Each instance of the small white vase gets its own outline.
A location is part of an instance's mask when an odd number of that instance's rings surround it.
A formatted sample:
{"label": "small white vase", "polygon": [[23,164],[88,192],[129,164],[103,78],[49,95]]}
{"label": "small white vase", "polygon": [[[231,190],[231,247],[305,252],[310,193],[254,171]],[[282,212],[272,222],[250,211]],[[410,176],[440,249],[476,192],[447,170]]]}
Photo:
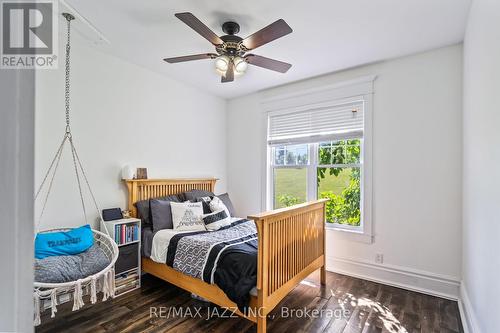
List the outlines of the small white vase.
{"label": "small white vase", "polygon": [[122,169],[122,179],[133,179],[135,178],[135,174],[134,169],[133,167],[129,165],[125,165]]}

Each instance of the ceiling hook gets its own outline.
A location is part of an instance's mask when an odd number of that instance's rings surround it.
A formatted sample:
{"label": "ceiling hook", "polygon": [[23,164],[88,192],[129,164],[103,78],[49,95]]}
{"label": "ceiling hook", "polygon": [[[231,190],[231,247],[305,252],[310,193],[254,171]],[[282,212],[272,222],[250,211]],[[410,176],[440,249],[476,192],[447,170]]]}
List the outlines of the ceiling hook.
{"label": "ceiling hook", "polygon": [[75,18],[72,14],[64,12],[63,14],[62,12],[62,16],[66,18],[67,21],[70,21],[75,19]]}

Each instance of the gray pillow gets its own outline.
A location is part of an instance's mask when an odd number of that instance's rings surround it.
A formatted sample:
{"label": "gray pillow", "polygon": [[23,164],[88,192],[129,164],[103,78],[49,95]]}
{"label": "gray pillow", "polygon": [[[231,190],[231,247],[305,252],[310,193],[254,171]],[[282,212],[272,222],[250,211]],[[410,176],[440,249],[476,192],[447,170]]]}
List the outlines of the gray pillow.
{"label": "gray pillow", "polygon": [[228,193],[223,193],[225,194],[217,195],[217,196],[224,204],[227,208],[232,218],[236,216],[236,213],[233,205],[229,197]]}
{"label": "gray pillow", "polygon": [[[148,199],[149,200],[144,200],[136,202],[134,205],[136,207],[137,211],[137,217],[142,220],[142,224],[145,225],[152,224],[150,200]],[[161,200],[178,202],[182,202],[182,200],[176,195],[172,195],[170,196],[160,197],[155,199]]]}
{"label": "gray pillow", "polygon": [[151,214],[153,229],[153,233],[163,229],[173,229],[173,224],[170,201],[155,199],[150,200],[151,210]]}
{"label": "gray pillow", "polygon": [[142,225],[144,225],[151,224],[150,217],[150,205],[149,200],[143,200],[135,203],[134,206],[136,207],[137,211],[137,217],[142,220]]}
{"label": "gray pillow", "polygon": [[212,197],[215,195],[212,192],[203,190],[194,189],[184,193],[184,195],[185,199],[194,202],[196,202],[198,198],[205,197]]}

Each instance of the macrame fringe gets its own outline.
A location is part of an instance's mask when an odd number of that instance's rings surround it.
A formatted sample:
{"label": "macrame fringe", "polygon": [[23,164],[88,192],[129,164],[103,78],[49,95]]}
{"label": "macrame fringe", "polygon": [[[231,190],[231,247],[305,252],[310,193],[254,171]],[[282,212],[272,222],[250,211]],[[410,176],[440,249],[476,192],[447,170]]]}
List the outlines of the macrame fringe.
{"label": "macrame fringe", "polygon": [[103,301],[106,301],[108,297],[108,292],[109,288],[108,283],[108,273],[105,273],[103,277],[103,286],[102,290],[103,294]]}
{"label": "macrame fringe", "polygon": [[114,268],[111,268],[109,273],[110,275],[110,283],[111,289],[110,296],[114,298],[115,296],[115,272]]}
{"label": "macrame fringe", "polygon": [[104,274],[103,281],[103,290],[102,288],[103,296],[103,301],[105,301],[110,297],[114,297],[114,270],[113,268]]}
{"label": "macrame fringe", "polygon": [[90,288],[91,289],[90,296],[91,294],[90,298],[91,304],[95,304],[97,300],[97,280],[95,276],[93,276],[91,281]]}
{"label": "macrame fringe", "polygon": [[51,318],[54,318],[57,311],[57,310],[56,306],[58,305],[57,300],[57,289],[53,289],[51,293]]}
{"label": "macrame fringe", "polygon": [[81,280],[77,280],[74,289],[75,287],[73,298],[74,298],[74,302],[72,310],[73,311],[79,310],[84,304],[82,294],[82,287]]}
{"label": "macrame fringe", "polygon": [[[93,305],[97,302],[97,294],[102,288],[103,296],[103,301],[104,301],[115,296],[114,283],[115,285],[115,270],[112,268],[100,276],[93,276],[90,282],[90,285],[85,286],[87,293],[90,286],[90,300]],[[84,306],[82,280],[77,280],[73,288],[73,306],[72,311],[76,311]],[[42,300],[40,296],[37,292],[33,292],[34,310],[34,325],[37,326],[41,324],[41,304]],[[50,290],[50,296],[51,318],[54,318],[57,311],[58,300],[57,295],[58,289],[56,288]],[[102,282],[100,281],[102,276]],[[66,290],[69,292],[72,290]]]}
{"label": "macrame fringe", "polygon": [[34,298],[34,325],[36,326],[40,325],[41,321],[40,316],[40,299],[39,295],[35,292],[33,296]]}

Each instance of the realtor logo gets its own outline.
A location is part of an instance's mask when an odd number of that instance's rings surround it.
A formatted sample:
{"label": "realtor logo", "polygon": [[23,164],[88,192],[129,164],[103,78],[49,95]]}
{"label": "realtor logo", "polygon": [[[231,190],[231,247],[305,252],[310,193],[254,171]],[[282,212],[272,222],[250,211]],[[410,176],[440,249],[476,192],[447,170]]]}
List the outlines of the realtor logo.
{"label": "realtor logo", "polygon": [[1,5],[2,31],[1,38],[1,57],[0,68],[54,69],[57,68],[57,48],[58,44],[57,33],[57,1],[33,1],[27,2],[2,0]]}

